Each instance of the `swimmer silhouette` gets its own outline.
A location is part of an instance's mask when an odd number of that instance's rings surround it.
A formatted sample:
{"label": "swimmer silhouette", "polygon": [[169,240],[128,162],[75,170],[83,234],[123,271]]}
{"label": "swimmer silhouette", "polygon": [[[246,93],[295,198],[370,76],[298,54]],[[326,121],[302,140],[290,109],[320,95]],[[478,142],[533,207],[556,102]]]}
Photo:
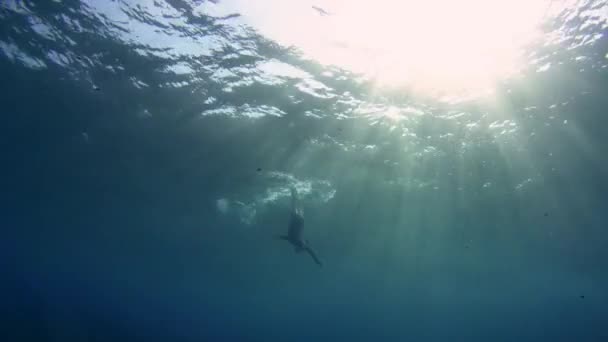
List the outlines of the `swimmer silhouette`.
{"label": "swimmer silhouette", "polygon": [[305,251],[312,257],[316,264],[322,266],[321,262],[314,251],[309,245],[308,241],[303,238],[303,231],[304,223],[303,210],[298,205],[296,188],[291,187],[291,199],[292,209],[288,229],[287,235],[281,235],[279,238],[287,241],[293,245],[296,252],[298,253]]}
{"label": "swimmer silhouette", "polygon": [[318,12],[319,15],[324,16],[328,16],[333,14],[329,12],[328,12],[322,8],[321,8],[317,6],[312,6],[313,9]]}

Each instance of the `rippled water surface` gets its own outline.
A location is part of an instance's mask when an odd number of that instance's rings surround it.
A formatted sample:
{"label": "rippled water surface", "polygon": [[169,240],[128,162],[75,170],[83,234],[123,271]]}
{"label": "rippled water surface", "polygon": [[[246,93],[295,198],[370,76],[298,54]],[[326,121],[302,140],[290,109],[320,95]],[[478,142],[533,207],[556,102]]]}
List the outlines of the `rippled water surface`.
{"label": "rippled water surface", "polygon": [[[327,1],[157,0],[0,0],[0,147],[2,152],[0,252],[3,340],[104,341],[127,340],[230,341],[606,341],[608,309],[608,137],[608,2],[566,0],[493,3],[465,0],[459,3]],[[290,188],[296,188],[305,218],[305,236],[323,261],[323,268],[276,237],[285,233],[290,215]]]}

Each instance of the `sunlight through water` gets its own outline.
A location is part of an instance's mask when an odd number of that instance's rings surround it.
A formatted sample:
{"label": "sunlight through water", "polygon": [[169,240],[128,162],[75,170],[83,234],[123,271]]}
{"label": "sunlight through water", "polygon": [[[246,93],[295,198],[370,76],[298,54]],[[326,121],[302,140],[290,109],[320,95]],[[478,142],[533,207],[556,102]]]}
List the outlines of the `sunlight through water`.
{"label": "sunlight through water", "polygon": [[4,341],[363,341],[608,341],[608,153],[608,0],[98,0],[0,0],[0,105],[1,195],[0,265]]}
{"label": "sunlight through water", "polygon": [[502,1],[489,0],[435,1],[410,0],[404,1],[380,0],[376,1],[318,0],[314,3],[302,1],[288,2],[277,0],[266,0],[253,2],[242,0],[228,0],[224,4],[238,10],[246,22],[268,37],[286,45],[296,47],[307,57],[329,65],[333,65],[366,75],[380,87],[405,88],[427,95],[468,95],[490,91],[497,81],[514,75],[525,64],[521,49],[538,37],[538,28],[551,3],[547,0],[524,0]]}

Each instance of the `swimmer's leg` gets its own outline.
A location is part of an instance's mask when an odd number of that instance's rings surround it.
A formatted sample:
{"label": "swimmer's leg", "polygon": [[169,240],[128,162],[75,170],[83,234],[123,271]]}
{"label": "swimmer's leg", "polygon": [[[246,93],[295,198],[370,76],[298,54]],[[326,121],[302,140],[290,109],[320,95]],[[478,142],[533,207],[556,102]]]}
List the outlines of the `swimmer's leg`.
{"label": "swimmer's leg", "polygon": [[299,216],[303,217],[303,211],[299,204],[297,191],[295,187],[291,186],[290,188],[291,198],[291,205],[292,213],[293,213]]}
{"label": "swimmer's leg", "polygon": [[313,259],[317,265],[322,266],[322,263],[316,254],[310,247],[305,247],[306,250]]}
{"label": "swimmer's leg", "polygon": [[291,204],[292,212],[296,212],[297,210],[297,191],[293,185],[290,189],[291,195]]}

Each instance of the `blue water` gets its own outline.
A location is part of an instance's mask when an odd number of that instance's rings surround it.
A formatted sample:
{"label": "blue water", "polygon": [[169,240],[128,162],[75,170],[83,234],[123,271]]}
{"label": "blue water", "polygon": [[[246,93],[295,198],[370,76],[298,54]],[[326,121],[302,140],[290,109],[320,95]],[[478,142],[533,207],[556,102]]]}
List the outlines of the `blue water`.
{"label": "blue water", "polygon": [[[492,101],[481,99],[450,103],[401,91],[376,91],[356,74],[314,62],[234,21],[239,16],[217,17],[195,10],[203,1],[32,1],[0,0],[0,218],[0,328],[4,341],[607,341],[608,293],[608,134],[608,49],[606,1],[589,1],[567,4],[544,22],[545,37],[561,36],[557,42],[530,47],[528,53],[542,62],[528,64],[521,77],[499,83]],[[322,268],[275,236],[285,233],[290,213],[289,188],[296,187],[304,210],[306,237],[324,262]],[[259,66],[268,63],[296,68],[304,73],[288,77]],[[153,8],[163,8],[172,15],[160,16]],[[164,33],[158,37],[145,35],[154,29]],[[399,119],[381,114],[397,110]],[[182,23],[169,26],[169,17]]]}

